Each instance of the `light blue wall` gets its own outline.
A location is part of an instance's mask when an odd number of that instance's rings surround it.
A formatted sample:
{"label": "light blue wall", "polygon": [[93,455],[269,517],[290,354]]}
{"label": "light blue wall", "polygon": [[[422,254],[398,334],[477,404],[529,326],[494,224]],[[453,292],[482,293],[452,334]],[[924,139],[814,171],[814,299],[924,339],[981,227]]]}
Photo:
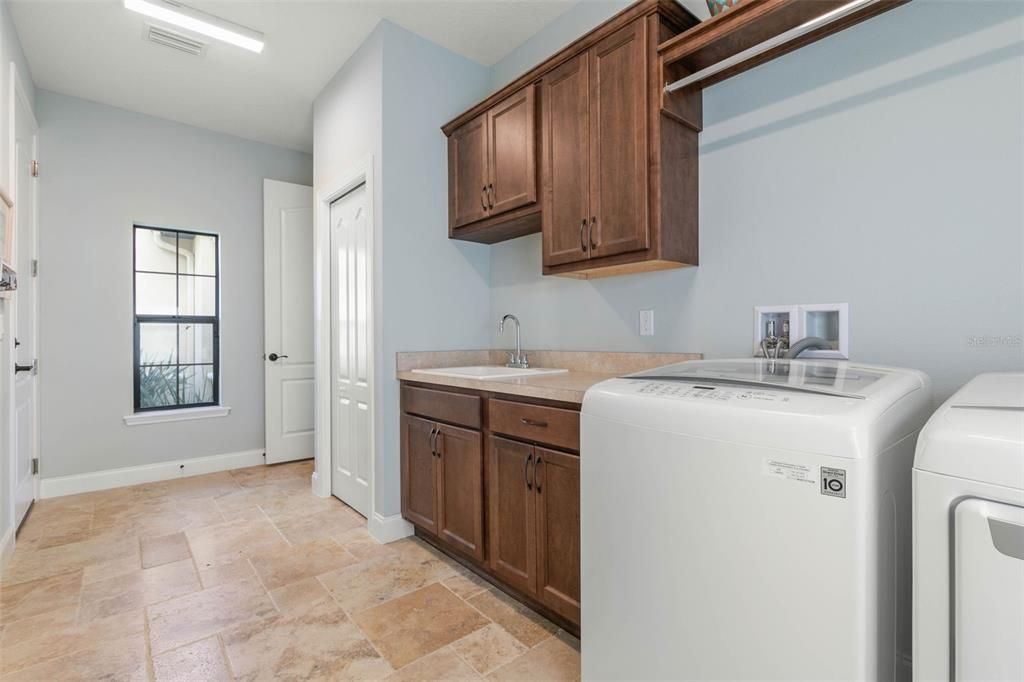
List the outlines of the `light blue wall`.
{"label": "light blue wall", "polygon": [[399,514],[400,449],[398,425],[399,405],[398,387],[394,372],[396,351],[481,348],[489,343],[490,257],[488,246],[444,239],[447,229],[447,142],[439,127],[486,95],[489,85],[489,70],[389,22],[384,22],[383,153],[383,281],[382,358],[386,364],[382,395],[385,421],[376,469],[377,513]]}
{"label": "light blue wall", "polygon": [[[700,268],[586,281],[542,277],[539,235],[491,247],[491,318],[512,311],[523,321],[524,344],[532,348],[696,351],[714,357],[750,355],[754,304],[849,302],[853,360],[918,367],[933,376],[940,399],[976,373],[1024,367],[1024,171],[1024,3],[916,1],[705,90],[700,153]],[[492,69],[492,84],[499,85],[594,25],[594,8],[583,2]],[[642,339],[636,333],[638,310],[656,310],[656,336]],[[972,336],[1012,337],[1008,344],[972,346]],[[495,333],[491,341],[499,348],[510,342]]]}
{"label": "light blue wall", "polygon": [[[312,180],[312,156],[42,90],[37,95],[42,173],[40,179],[40,304],[45,313],[40,320],[41,475],[46,478],[261,448],[264,444],[262,179],[267,178],[307,184]],[[132,413],[132,224],[136,222],[216,232],[221,235],[221,402],[233,409],[226,418],[126,427],[121,417]]]}
{"label": "light blue wall", "polygon": [[379,158],[381,154],[381,137],[382,59],[383,41],[379,25],[328,83],[314,101],[314,186],[318,191],[337,181],[370,155]]}
{"label": "light blue wall", "polygon": [[488,93],[489,70],[384,20],[318,97],[314,110],[316,185],[335,181],[373,152],[376,172],[375,233],[378,269],[375,346],[376,412],[375,513],[387,516],[400,513],[399,396],[395,373],[395,355],[398,351],[485,347],[488,342],[490,255],[486,246],[447,240],[447,175],[446,140],[439,127]]}
{"label": "light blue wall", "polygon": [[509,83],[563,47],[574,41],[632,3],[631,0],[583,0],[567,12],[554,20],[504,58],[491,67],[491,88],[496,90]]}

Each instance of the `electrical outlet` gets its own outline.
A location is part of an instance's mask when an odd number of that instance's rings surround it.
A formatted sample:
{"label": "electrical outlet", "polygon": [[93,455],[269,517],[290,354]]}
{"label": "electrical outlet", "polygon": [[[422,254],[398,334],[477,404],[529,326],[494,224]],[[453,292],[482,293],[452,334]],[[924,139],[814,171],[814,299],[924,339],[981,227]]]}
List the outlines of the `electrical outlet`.
{"label": "electrical outlet", "polygon": [[655,332],[654,321],[654,310],[651,309],[639,311],[639,336],[653,336]]}

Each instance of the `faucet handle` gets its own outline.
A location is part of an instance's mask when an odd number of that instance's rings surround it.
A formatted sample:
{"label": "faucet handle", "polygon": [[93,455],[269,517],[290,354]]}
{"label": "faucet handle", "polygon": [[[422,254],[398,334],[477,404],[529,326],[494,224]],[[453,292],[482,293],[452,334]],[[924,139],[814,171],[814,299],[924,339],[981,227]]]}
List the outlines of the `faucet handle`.
{"label": "faucet handle", "polygon": [[517,360],[516,355],[514,351],[508,351],[508,360],[505,366],[511,367],[515,366]]}
{"label": "faucet handle", "polygon": [[527,353],[524,351],[522,351],[518,360],[520,367],[525,368],[529,368],[529,363]]}

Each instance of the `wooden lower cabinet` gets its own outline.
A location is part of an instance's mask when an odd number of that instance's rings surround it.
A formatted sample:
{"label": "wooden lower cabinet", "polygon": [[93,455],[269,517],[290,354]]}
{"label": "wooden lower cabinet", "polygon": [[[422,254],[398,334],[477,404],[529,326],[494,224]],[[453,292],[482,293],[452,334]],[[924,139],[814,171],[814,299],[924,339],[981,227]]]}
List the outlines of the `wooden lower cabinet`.
{"label": "wooden lower cabinet", "polygon": [[483,461],[482,432],[440,424],[405,413],[402,417],[402,491],[401,502],[403,516],[422,530],[446,542],[455,550],[478,561],[484,561]]}
{"label": "wooden lower cabinet", "polygon": [[537,532],[537,595],[543,603],[572,622],[579,623],[580,617],[580,467],[579,457],[547,449],[535,447],[535,477]]}
{"label": "wooden lower cabinet", "polygon": [[403,517],[430,534],[437,534],[437,466],[432,447],[435,426],[433,422],[410,415],[401,415],[401,502]]}
{"label": "wooden lower cabinet", "polygon": [[402,386],[401,445],[401,512],[422,537],[488,577],[537,610],[578,634],[580,617],[580,497],[579,456],[568,451],[578,450],[578,412],[565,405],[522,402],[505,397],[434,389],[415,384]]}
{"label": "wooden lower cabinet", "polygon": [[533,445],[494,436],[489,437],[489,479],[488,484],[489,506],[489,543],[490,567],[493,573],[516,589],[528,594],[536,593],[536,502],[530,477],[534,458]]}
{"label": "wooden lower cabinet", "polygon": [[493,573],[515,588],[535,598],[567,620],[580,623],[580,492],[579,460],[577,456],[491,435],[489,439],[489,543],[490,567]]}
{"label": "wooden lower cabinet", "polygon": [[480,561],[484,561],[483,459],[482,432],[440,424],[435,441],[438,469],[438,536],[464,554]]}

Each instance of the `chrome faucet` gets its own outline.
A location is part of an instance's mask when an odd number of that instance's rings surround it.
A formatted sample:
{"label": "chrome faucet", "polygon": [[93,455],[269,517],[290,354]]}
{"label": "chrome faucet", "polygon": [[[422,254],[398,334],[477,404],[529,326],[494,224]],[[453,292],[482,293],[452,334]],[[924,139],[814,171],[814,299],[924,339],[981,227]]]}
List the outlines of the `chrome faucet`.
{"label": "chrome faucet", "polygon": [[520,323],[517,317],[511,314],[506,314],[499,323],[499,334],[504,331],[505,322],[510,319],[515,322],[516,334],[516,342],[515,351],[509,353],[509,360],[506,364],[507,367],[518,368],[528,368],[529,364],[527,356],[522,350],[521,346]]}

